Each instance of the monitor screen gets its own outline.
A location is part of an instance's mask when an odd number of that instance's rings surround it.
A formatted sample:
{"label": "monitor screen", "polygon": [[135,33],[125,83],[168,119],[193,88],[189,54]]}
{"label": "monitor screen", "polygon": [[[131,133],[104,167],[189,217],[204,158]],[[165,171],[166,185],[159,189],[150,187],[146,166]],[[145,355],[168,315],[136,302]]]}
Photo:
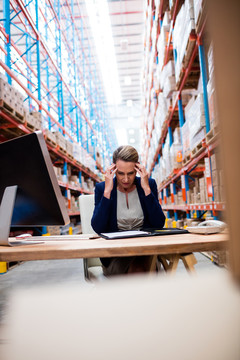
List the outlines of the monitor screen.
{"label": "monitor screen", "polygon": [[[30,226],[65,225],[70,221],[67,213],[67,209],[56,178],[49,153],[42,133],[39,131],[33,133],[26,135],[4,142],[0,144],[0,199],[1,205],[0,212],[1,216],[0,221],[0,232],[2,226],[6,226],[2,222],[6,223],[6,214],[11,213],[10,226]],[[13,203],[12,210],[7,209],[12,200]],[[15,188],[15,194],[11,193],[13,188]]]}

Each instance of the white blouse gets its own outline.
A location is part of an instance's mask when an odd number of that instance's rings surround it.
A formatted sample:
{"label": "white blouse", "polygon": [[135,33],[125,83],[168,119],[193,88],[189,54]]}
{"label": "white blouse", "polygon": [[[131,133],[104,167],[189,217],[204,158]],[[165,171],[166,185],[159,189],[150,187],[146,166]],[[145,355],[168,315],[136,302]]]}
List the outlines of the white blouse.
{"label": "white blouse", "polygon": [[127,201],[126,194],[118,190],[117,191],[117,222],[119,230],[135,230],[141,228],[143,224],[144,216],[136,187],[133,191],[128,193],[128,204],[127,206]]}

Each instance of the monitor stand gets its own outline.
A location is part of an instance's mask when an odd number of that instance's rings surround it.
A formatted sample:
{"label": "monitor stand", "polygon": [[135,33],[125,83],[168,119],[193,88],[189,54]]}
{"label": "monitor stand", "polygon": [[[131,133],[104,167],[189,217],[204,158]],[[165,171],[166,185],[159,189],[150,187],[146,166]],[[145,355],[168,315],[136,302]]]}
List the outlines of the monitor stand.
{"label": "monitor stand", "polygon": [[17,191],[18,185],[13,185],[15,186],[10,186],[5,189],[0,207],[0,246],[12,246],[28,244],[28,245],[41,243],[44,241],[30,241],[28,240],[24,241],[25,240],[18,241],[20,240],[14,241],[9,241],[9,236],[10,230],[13,211],[14,208]]}

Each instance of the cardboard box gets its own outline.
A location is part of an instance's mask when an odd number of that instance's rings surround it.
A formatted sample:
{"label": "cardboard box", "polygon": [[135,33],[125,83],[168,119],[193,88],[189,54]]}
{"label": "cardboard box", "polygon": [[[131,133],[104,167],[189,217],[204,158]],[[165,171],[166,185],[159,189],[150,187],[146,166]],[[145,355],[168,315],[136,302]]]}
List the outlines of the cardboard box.
{"label": "cardboard box", "polygon": [[61,227],[59,226],[48,226],[47,229],[47,233],[49,233],[51,235],[61,235]]}
{"label": "cardboard box", "polygon": [[219,170],[219,180],[220,186],[224,186],[224,177],[223,170]]}
{"label": "cardboard box", "polygon": [[220,200],[221,202],[225,202],[226,201],[225,192],[225,188],[222,186],[220,186]]}
{"label": "cardboard box", "polygon": [[220,186],[219,171],[217,170],[212,170],[212,182],[213,186]]}
{"label": "cardboard box", "polygon": [[220,202],[221,200],[221,191],[219,186],[215,186],[213,187],[214,191],[214,201],[216,202]]}
{"label": "cardboard box", "polygon": [[216,170],[217,168],[217,161],[216,154],[212,154],[211,157],[211,166],[212,170]]}
{"label": "cardboard box", "polygon": [[183,220],[177,220],[176,225],[177,228],[183,228],[184,224]]}

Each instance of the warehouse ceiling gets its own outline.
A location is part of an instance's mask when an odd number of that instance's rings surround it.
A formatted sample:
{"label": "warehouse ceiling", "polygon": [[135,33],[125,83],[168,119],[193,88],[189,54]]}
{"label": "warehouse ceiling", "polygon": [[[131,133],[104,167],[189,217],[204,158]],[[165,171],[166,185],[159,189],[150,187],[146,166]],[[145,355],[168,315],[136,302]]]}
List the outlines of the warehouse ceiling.
{"label": "warehouse ceiling", "polygon": [[118,136],[123,139],[124,133],[126,129],[127,137],[126,141],[140,150],[142,107],[142,80],[144,44],[144,10],[146,1],[142,0],[108,0],[109,10],[114,44],[119,78],[122,101],[120,105],[111,108],[111,117]]}
{"label": "warehouse ceiling", "polygon": [[[115,129],[119,145],[126,143],[135,146],[140,152],[142,117],[142,79],[144,52],[144,10],[146,7],[146,0],[107,0],[109,14],[118,75],[120,87],[121,101],[119,104],[109,104],[110,119],[112,127]],[[87,36],[93,47],[95,36],[92,29],[85,3],[92,0],[85,0],[81,2],[81,12],[86,20],[84,28]],[[97,54],[93,53],[95,61],[98,59]],[[96,11],[96,16],[101,16],[100,11]],[[108,54],[104,53],[107,61]],[[95,5],[99,1],[92,1]]]}

